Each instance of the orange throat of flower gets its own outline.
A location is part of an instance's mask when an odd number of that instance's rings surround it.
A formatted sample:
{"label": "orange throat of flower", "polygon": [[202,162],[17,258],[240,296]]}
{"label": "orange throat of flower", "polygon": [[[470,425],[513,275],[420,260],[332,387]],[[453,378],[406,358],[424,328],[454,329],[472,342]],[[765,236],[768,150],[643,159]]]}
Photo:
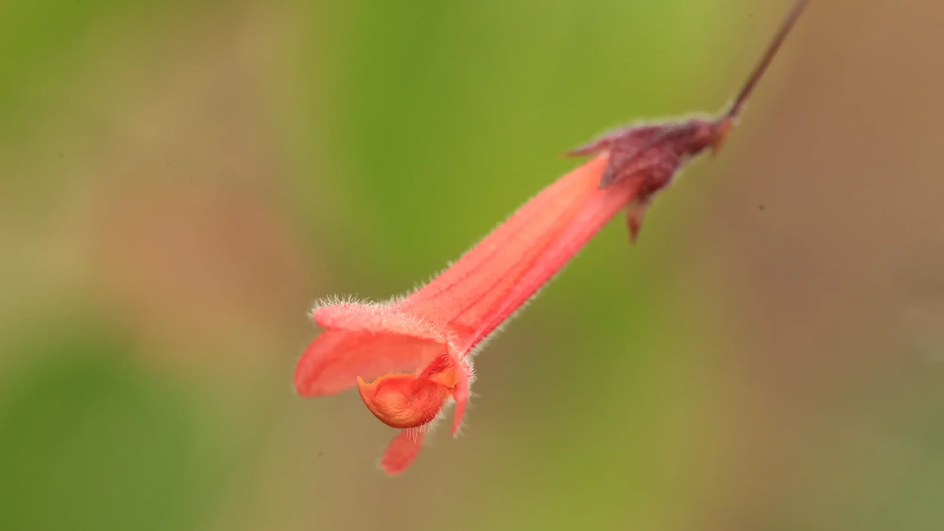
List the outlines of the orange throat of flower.
{"label": "orange throat of flower", "polygon": [[436,417],[446,401],[452,394],[458,382],[458,378],[455,368],[449,367],[431,374],[392,374],[381,376],[369,384],[358,376],[358,386],[360,394],[367,408],[380,420],[391,427],[403,429],[420,427],[429,423]]}

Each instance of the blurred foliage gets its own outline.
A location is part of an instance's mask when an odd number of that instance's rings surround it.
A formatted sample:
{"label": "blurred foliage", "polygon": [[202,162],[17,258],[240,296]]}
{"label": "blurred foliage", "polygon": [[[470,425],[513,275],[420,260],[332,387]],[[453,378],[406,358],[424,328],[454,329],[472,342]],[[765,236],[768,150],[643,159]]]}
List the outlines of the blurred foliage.
{"label": "blurred foliage", "polygon": [[193,528],[206,513],[211,473],[218,474],[214,453],[204,446],[207,442],[190,394],[166,379],[149,373],[128,357],[130,345],[111,333],[98,333],[87,327],[30,340],[10,354],[24,360],[43,360],[25,367],[14,382],[9,379],[0,402],[0,497],[3,501],[0,522],[1,529],[129,529],[152,530]]}

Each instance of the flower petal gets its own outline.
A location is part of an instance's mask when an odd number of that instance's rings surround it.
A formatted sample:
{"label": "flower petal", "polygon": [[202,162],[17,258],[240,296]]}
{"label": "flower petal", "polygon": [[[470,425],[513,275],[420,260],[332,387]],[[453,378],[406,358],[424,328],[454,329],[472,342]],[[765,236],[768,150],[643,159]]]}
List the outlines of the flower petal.
{"label": "flower petal", "polygon": [[381,466],[387,474],[394,475],[401,473],[413,462],[422,448],[424,439],[426,435],[426,429],[410,429],[401,431],[390,443],[384,453],[381,459]]}
{"label": "flower petal", "polygon": [[413,372],[441,354],[446,349],[444,345],[417,337],[392,333],[379,333],[330,330],[324,332],[311,342],[298,362],[295,377],[295,383],[298,393],[303,396],[320,396],[334,394],[356,386],[358,377],[371,380],[387,374],[403,372]]}

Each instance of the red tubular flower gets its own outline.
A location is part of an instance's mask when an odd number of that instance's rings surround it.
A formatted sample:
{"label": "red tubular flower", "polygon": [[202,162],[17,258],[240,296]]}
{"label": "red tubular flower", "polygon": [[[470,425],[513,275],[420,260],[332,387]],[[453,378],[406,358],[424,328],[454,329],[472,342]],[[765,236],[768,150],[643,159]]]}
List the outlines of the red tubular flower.
{"label": "red tubular flower", "polygon": [[469,389],[473,376],[470,354],[552,278],[609,220],[630,202],[639,183],[628,181],[600,189],[598,185],[608,157],[602,154],[569,173],[539,193],[438,277],[409,296],[381,304],[333,301],[317,305],[311,317],[324,331],[308,346],[298,363],[295,378],[296,389],[302,396],[322,396],[338,393],[357,385],[364,403],[377,418],[392,427],[404,430],[389,446],[382,460],[383,469],[392,474],[403,471],[418,454],[426,428],[452,400],[456,405],[452,434],[459,429],[469,396]]}
{"label": "red tubular flower", "polygon": [[624,128],[573,151],[569,155],[599,154],[543,190],[438,277],[409,296],[381,304],[334,301],[316,306],[311,317],[325,331],[310,344],[297,364],[295,385],[303,397],[335,394],[357,385],[364,403],[377,418],[392,427],[403,430],[389,445],[380,464],[390,475],[404,471],[417,456],[428,427],[453,400],[456,405],[452,434],[460,428],[473,378],[471,356],[481,343],[536,293],[616,214],[626,207],[631,240],[636,240],[645,214],[655,197],[671,184],[681,166],[709,149],[717,153],[735,124],[748,99],[809,0],[798,0],[756,68],[730,107],[719,117]]}

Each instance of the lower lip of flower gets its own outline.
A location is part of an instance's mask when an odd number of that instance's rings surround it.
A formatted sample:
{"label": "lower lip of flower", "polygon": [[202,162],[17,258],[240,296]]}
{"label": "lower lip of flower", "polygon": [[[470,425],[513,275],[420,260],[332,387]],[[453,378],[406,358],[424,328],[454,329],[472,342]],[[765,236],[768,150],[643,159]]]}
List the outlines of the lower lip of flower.
{"label": "lower lip of flower", "polygon": [[458,382],[458,376],[448,359],[438,360],[428,369],[418,376],[414,374],[391,374],[382,376],[369,383],[358,377],[358,388],[362,399],[369,410],[380,420],[389,426],[400,429],[416,428],[430,423],[440,412],[448,399],[452,396]]}

